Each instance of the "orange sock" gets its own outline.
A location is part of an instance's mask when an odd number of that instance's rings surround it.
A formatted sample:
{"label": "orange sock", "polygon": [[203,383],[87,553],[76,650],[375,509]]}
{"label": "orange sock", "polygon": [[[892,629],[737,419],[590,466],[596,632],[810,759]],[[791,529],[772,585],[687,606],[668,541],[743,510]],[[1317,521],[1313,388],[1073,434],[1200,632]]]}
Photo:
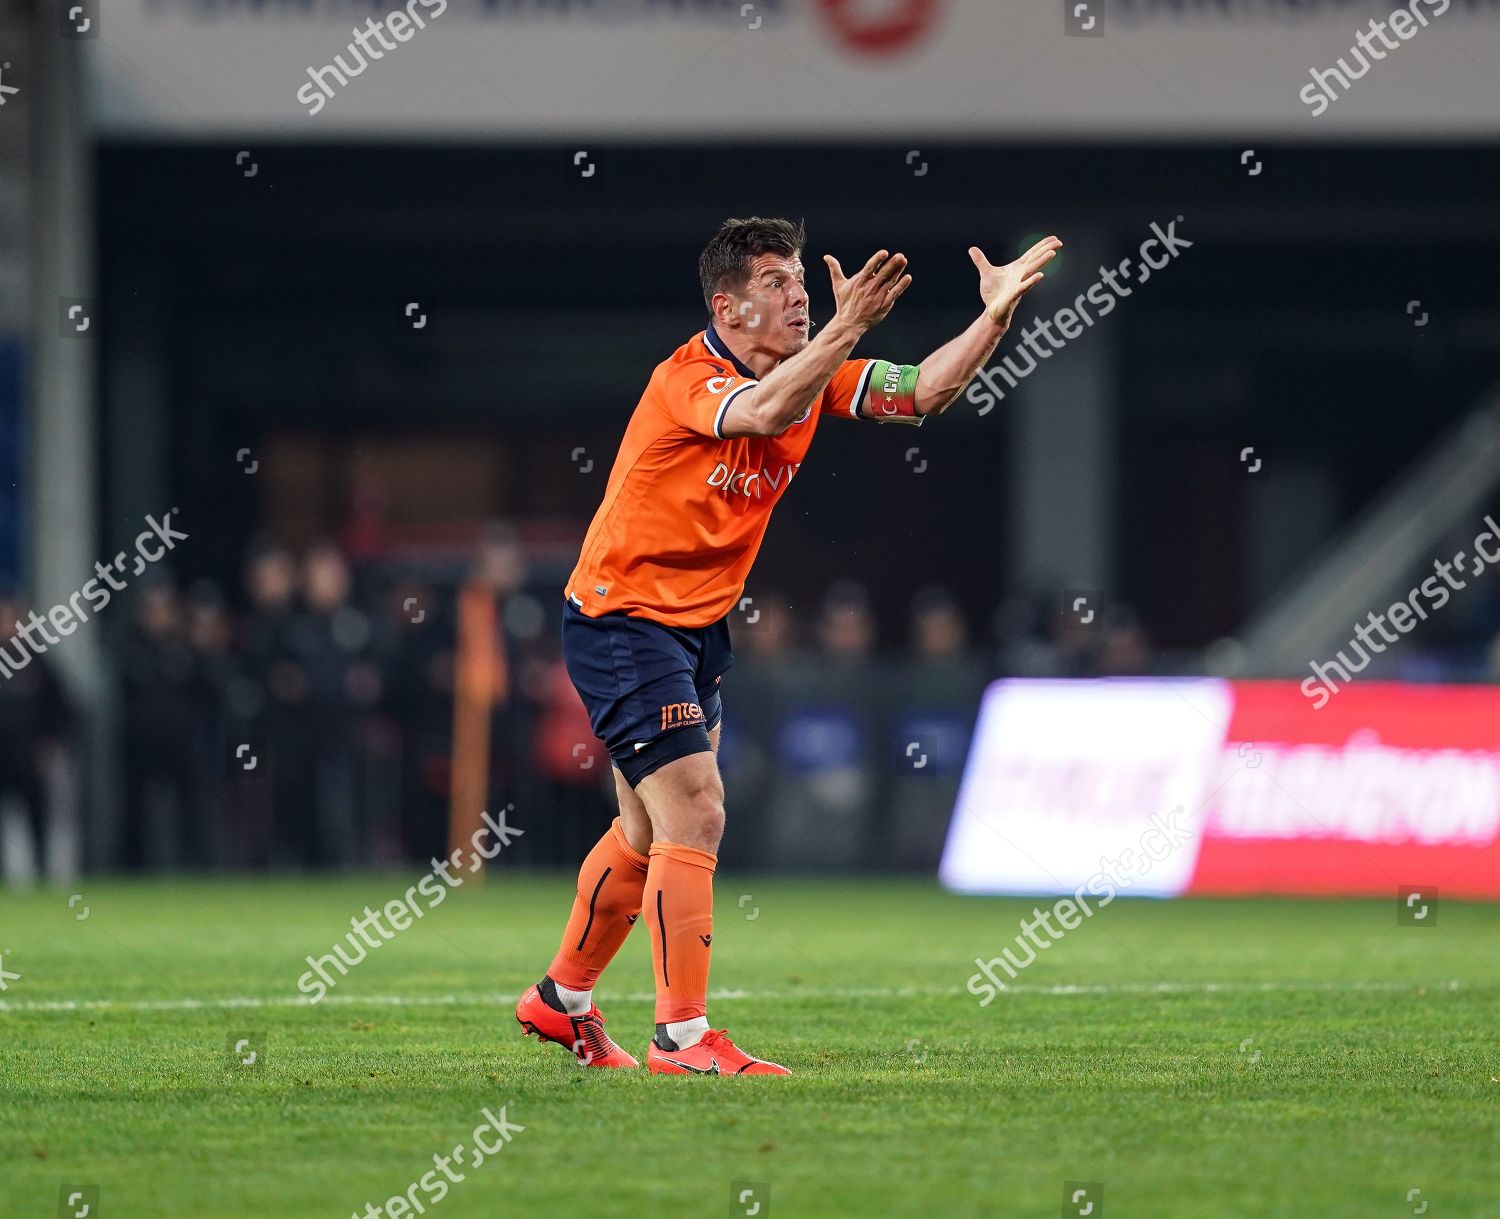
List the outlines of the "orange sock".
{"label": "orange sock", "polygon": [[657,986],[655,1019],[658,1024],[686,1021],[706,1015],[706,995],[711,951],[713,877],[717,860],[714,854],[674,843],[658,842],[651,844],[643,910],[651,924],[653,957]]}
{"label": "orange sock", "polygon": [[642,896],[647,877],[648,859],[630,847],[617,816],[606,833],[590,852],[580,871],[572,912],[559,950],[547,972],[554,982],[571,990],[591,990],[601,973],[622,946],[642,908]]}

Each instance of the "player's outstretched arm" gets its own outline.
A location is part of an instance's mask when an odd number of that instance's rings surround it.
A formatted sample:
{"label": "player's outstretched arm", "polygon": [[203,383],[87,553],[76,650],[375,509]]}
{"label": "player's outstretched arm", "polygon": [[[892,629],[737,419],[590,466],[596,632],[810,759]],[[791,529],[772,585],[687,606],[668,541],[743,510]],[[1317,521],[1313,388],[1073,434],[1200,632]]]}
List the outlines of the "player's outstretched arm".
{"label": "player's outstretched arm", "polygon": [[736,397],[727,410],[720,432],[726,437],[781,434],[803,415],[820,395],[866,331],[882,321],[913,280],[905,271],[907,260],[903,254],[879,250],[853,277],[845,277],[837,260],[830,255],[823,256],[831,275],[836,307],[834,317],[820,335],[799,352],[781,363],[752,388]]}
{"label": "player's outstretched arm", "polygon": [[1063,245],[1059,238],[1049,235],[1013,262],[997,267],[991,264],[979,247],[970,247],[969,254],[980,276],[980,294],[985,310],[965,331],[921,361],[914,408],[919,415],[942,412],[951,404],[989,359],[1009,326],[1019,299],[1043,278],[1042,269]]}

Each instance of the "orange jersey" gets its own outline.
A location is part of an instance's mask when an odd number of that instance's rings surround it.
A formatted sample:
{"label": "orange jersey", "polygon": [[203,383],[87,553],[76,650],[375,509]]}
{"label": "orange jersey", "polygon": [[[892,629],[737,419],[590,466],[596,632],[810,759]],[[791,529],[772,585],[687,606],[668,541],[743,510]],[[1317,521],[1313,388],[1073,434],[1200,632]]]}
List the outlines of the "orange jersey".
{"label": "orange jersey", "polygon": [[590,617],[616,611],[674,626],[702,627],[720,620],[736,606],[768,525],[771,512],[801,466],[822,414],[859,418],[876,360],[845,361],[814,405],[780,436],[723,438],[721,428],[731,401],[758,383],[753,373],[729,352],[710,325],[656,367],[628,425],[601,504],[591,524],[566,591],[571,602]]}

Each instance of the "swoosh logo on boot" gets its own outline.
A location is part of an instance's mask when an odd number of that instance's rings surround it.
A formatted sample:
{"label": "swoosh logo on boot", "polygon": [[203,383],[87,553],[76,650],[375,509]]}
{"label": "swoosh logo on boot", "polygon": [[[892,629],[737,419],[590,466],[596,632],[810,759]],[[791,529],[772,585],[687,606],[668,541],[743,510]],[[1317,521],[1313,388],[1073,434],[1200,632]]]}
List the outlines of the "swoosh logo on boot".
{"label": "swoosh logo on boot", "polygon": [[699,1068],[686,1063],[663,1056],[663,1061],[670,1063],[692,1073],[707,1074],[722,1074],[717,1060],[711,1057],[711,1066],[707,1068]]}

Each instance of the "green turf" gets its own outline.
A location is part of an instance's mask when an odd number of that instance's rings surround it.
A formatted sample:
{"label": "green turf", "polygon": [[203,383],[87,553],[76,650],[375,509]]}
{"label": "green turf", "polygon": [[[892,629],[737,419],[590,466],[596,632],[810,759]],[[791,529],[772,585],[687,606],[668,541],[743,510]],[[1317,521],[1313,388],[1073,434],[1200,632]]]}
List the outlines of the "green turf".
{"label": "green turf", "polygon": [[[769,1185],[760,1216],[1058,1216],[1066,1181],[1102,1181],[1105,1216],[1408,1216],[1500,1216],[1500,907],[1444,903],[1436,928],[1397,928],[1393,899],[1367,902],[1116,902],[1046,951],[1011,990],[985,1008],[964,988],[976,958],[998,955],[1034,903],[949,897],[926,883],[720,880],[712,1015],[751,1050],[792,1066],[794,1079],[670,1078],[577,1069],[562,1049],[519,1037],[507,1000],[546,966],[566,912],[570,878],[498,876],[484,889],[464,888],[357,968],[320,1006],[293,1006],[304,954],[326,951],[365,903],[382,904],[406,889],[401,879],[80,885],[89,915],[64,892],[0,893],[0,959],[13,974],[0,1011],[0,1216],[56,1216],[62,1182],[99,1184],[97,1219],[342,1217],[405,1190],[480,1122],[484,1105],[526,1129],[427,1212],[444,1216],[729,1216],[732,1181]],[[650,1030],[648,941],[638,930],[598,991],[616,1037],[641,1056]],[[233,1064],[226,1046],[240,1032],[262,1038],[255,1066]],[[45,1004],[116,999],[117,1005],[51,1011]],[[427,1006],[379,1006],[378,995],[430,1001]],[[279,1001],[274,1006],[223,1006],[237,996]],[[198,1008],[147,1006],[192,998]]]}

